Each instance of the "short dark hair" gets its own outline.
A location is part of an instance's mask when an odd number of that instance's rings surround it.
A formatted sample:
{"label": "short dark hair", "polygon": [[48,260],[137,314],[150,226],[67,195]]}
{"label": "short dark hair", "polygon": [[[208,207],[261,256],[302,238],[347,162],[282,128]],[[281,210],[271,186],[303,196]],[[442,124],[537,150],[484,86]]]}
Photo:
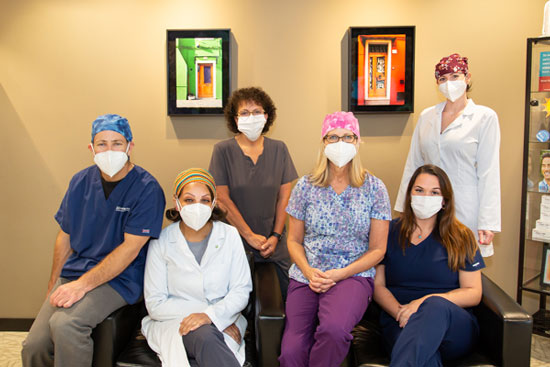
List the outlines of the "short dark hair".
{"label": "short dark hair", "polygon": [[262,89],[258,87],[248,87],[246,88],[241,88],[234,91],[230,96],[224,111],[224,113],[228,129],[235,134],[239,133],[235,119],[237,117],[239,105],[243,102],[250,101],[260,105],[268,116],[266,123],[262,131],[262,134],[267,133],[276,118],[276,108],[270,96]]}

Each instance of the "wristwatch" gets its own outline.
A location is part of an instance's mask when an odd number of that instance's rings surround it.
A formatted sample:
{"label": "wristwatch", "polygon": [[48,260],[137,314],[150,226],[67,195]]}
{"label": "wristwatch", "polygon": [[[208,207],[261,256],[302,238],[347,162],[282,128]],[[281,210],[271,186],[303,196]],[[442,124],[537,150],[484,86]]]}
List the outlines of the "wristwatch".
{"label": "wristwatch", "polygon": [[281,239],[281,234],[280,234],[276,232],[271,232],[270,237],[272,236],[276,237],[278,241]]}

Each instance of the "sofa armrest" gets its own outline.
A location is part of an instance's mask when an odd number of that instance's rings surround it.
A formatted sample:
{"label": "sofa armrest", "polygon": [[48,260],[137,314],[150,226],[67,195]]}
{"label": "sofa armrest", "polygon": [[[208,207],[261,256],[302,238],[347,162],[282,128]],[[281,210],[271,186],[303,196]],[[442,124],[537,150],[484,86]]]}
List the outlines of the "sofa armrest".
{"label": "sofa armrest", "polygon": [[142,301],[136,304],[125,306],[115,311],[93,329],[92,334],[92,338],[94,342],[93,363],[93,367],[107,367],[114,366],[119,355],[126,346],[134,333],[136,326],[141,320],[145,313],[144,303]]}
{"label": "sofa armrest", "polygon": [[528,366],[530,362],[532,323],[532,317],[497,285],[482,273],[483,296],[481,303],[474,310],[480,326],[480,346],[483,351],[496,361],[498,365],[505,367],[510,366]]}
{"label": "sofa armrest", "polygon": [[255,303],[255,311],[256,349],[258,352],[258,364],[263,367],[278,366],[278,357],[280,353],[280,348],[285,319],[284,306],[274,263],[255,263],[254,279]]}

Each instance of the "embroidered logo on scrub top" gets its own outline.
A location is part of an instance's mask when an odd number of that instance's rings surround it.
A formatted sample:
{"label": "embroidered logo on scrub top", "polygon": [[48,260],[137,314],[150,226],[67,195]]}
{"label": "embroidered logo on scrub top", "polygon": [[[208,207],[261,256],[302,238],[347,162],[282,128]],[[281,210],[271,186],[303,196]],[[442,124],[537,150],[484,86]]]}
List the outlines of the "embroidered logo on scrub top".
{"label": "embroidered logo on scrub top", "polygon": [[142,233],[147,234],[151,233],[150,232],[150,229],[142,229]]}
{"label": "embroidered logo on scrub top", "polygon": [[131,208],[125,207],[116,206],[115,211],[120,212],[129,212]]}

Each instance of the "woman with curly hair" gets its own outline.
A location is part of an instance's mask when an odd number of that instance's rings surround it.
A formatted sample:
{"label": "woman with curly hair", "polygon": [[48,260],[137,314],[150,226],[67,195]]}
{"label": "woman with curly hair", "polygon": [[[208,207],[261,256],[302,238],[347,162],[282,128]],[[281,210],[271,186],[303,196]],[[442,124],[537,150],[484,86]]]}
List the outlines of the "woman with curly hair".
{"label": "woman with curly hair", "polygon": [[217,183],[218,199],[219,204],[227,213],[227,221],[237,228],[244,241],[247,250],[253,252],[255,262],[275,262],[282,294],[285,299],[288,285],[288,272],[290,261],[286,242],[285,223],[286,215],[285,210],[291,191],[291,182],[297,178],[297,173],[287,148],[284,142],[265,137],[276,117],[276,108],[270,96],[258,87],[236,89],[231,95],[224,111],[228,129],[236,136],[227,140],[217,143],[214,147],[209,168]]}

